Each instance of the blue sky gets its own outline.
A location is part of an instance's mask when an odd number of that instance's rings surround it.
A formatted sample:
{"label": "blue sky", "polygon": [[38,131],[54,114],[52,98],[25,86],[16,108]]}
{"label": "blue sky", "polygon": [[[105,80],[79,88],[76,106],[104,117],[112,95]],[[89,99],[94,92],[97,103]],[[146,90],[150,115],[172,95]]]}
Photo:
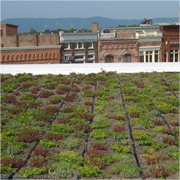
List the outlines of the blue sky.
{"label": "blue sky", "polygon": [[12,18],[56,18],[77,17],[86,18],[95,16],[106,17],[114,19],[137,19],[148,18],[171,17],[179,17],[179,0],[173,1],[158,1],[154,0],[150,1],[119,1],[121,0],[115,1],[89,1],[85,0],[81,1],[64,1],[60,0],[54,1],[38,1],[34,0],[28,1],[24,0],[18,1],[1,0],[1,20]]}

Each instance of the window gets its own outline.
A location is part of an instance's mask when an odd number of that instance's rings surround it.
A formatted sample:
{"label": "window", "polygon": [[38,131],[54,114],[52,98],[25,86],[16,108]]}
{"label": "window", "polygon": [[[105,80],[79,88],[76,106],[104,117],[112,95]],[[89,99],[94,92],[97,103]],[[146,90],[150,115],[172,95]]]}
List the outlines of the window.
{"label": "window", "polygon": [[79,48],[82,48],[80,49],[84,48],[84,44],[80,42],[79,44]]}
{"label": "window", "polygon": [[64,49],[70,49],[70,43],[64,43]]}
{"label": "window", "polygon": [[140,52],[140,62],[144,62],[144,52]]}
{"label": "window", "polygon": [[79,56],[75,56],[75,59],[84,59],[84,56],[82,55],[77,55]]}
{"label": "window", "polygon": [[74,45],[75,49],[78,49],[78,43],[75,43]]}
{"label": "window", "polygon": [[170,50],[170,62],[179,62],[179,50]]}
{"label": "window", "polygon": [[105,63],[113,63],[114,61],[114,60],[113,56],[107,56],[105,59]]}
{"label": "window", "polygon": [[144,56],[140,56],[140,62],[144,62]]}
{"label": "window", "polygon": [[94,58],[94,55],[88,55],[88,59],[93,58]]}
{"label": "window", "polygon": [[93,48],[93,42],[88,42],[88,48]]}
{"label": "window", "polygon": [[159,60],[159,51],[156,50],[155,53],[155,62],[158,62]]}
{"label": "window", "polygon": [[131,55],[127,55],[123,56],[123,61],[124,63],[129,62],[127,63],[131,62]]}
{"label": "window", "polygon": [[164,62],[168,62],[168,52],[166,50],[164,53]]}
{"label": "window", "polygon": [[140,51],[140,62],[144,62],[145,64],[145,62],[149,63],[150,62],[154,63],[155,62],[159,62],[159,50],[153,50],[149,51],[143,50],[145,51]]}
{"label": "window", "polygon": [[146,51],[146,62],[152,62],[152,51]]}
{"label": "window", "polygon": [[1,28],[1,38],[3,35],[3,30]]}
{"label": "window", "polygon": [[1,44],[1,47],[4,47],[4,44]]}

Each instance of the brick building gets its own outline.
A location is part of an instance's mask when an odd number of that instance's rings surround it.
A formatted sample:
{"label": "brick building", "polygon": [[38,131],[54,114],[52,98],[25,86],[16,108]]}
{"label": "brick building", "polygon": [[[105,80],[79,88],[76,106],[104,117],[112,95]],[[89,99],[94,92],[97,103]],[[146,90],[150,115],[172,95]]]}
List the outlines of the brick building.
{"label": "brick building", "polygon": [[23,35],[19,36],[17,30],[18,26],[17,25],[5,24],[1,24],[1,63],[4,64],[41,64],[54,63],[60,63],[61,55],[61,48],[59,34],[55,35],[52,34],[48,35],[37,35],[39,34],[31,35]]}
{"label": "brick building", "polygon": [[98,37],[98,32],[88,32],[90,33],[84,32],[85,33],[81,32],[68,33],[60,32],[60,43],[62,46],[62,51],[61,62],[64,63],[93,63],[98,62],[98,49],[97,45]]}
{"label": "brick building", "polygon": [[158,25],[160,25],[160,29],[163,35],[162,40],[162,47],[161,45],[162,51],[162,61],[165,62],[178,62],[180,61],[179,58],[179,38],[180,40],[179,31],[179,25],[175,25],[177,24],[175,23],[169,22],[171,23],[162,23]]}
{"label": "brick building", "polygon": [[[135,27],[112,27],[108,28],[108,29],[110,33],[102,33],[98,41],[99,43],[99,58],[100,62],[114,62],[118,63],[133,62],[145,62],[143,63],[150,62],[162,62],[161,51],[161,44],[162,34],[159,29],[159,26],[153,26],[152,24],[152,20],[150,19],[144,19],[139,26]],[[109,35],[109,40],[108,38]]]}
{"label": "brick building", "polygon": [[137,62],[139,61],[138,54],[138,43],[137,39],[134,38],[135,33],[128,34],[121,36],[121,34],[115,32],[113,33],[101,33],[99,37],[98,44],[98,49],[99,63],[113,63],[132,62]]}
{"label": "brick building", "polygon": [[21,47],[3,48],[3,50],[1,52],[1,63],[4,64],[49,64],[47,63],[55,64],[53,63],[58,64],[60,63],[61,55],[61,45],[58,45],[54,46],[39,46],[25,47]]}
{"label": "brick building", "polygon": [[59,32],[59,34],[53,34],[45,35],[41,34],[31,35],[23,35],[19,36],[17,30],[18,26],[9,24],[1,24],[1,64],[33,64],[46,63],[44,64],[53,63],[112,63],[139,62],[143,63],[168,62],[179,62],[179,23],[161,23],[152,25],[152,19],[147,19],[145,18],[138,27],[114,27],[108,28],[109,34],[99,30],[97,21],[92,23],[92,32],[80,32],[76,31],[73,33],[69,33]]}

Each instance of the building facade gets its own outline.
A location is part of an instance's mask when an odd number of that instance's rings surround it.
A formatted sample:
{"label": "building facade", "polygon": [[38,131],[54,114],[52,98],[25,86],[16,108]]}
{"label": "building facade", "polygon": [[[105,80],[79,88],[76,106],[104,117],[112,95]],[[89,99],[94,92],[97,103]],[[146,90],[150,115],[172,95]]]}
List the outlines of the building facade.
{"label": "building facade", "polygon": [[73,33],[69,33],[59,32],[59,34],[37,35],[24,35],[18,36],[17,31],[18,25],[5,24],[1,24],[1,64],[33,64],[46,63],[44,64],[53,63],[129,63],[134,62],[147,63],[170,62],[179,62],[179,23],[161,23],[152,25],[152,19],[144,19],[139,26],[133,27],[114,27],[108,28],[109,34],[99,30],[97,21],[92,23],[92,32],[80,32],[76,31]]}
{"label": "building facade", "polygon": [[54,64],[58,64],[60,63],[61,55],[61,45],[57,45],[55,46],[41,46],[23,47],[17,47],[7,48],[3,48],[3,51],[1,51],[1,63],[4,64],[50,64],[48,63]]}
{"label": "building facade", "polygon": [[49,34],[51,35],[37,35],[39,34],[31,35],[23,35],[19,36],[17,30],[18,26],[17,25],[5,24],[1,24],[1,64],[41,64],[56,63],[60,63],[61,55],[61,48],[59,34],[57,35]]}
{"label": "building facade", "polygon": [[98,37],[98,32],[86,33],[80,32],[68,33],[60,32],[60,44],[62,45],[62,49],[61,63],[97,63],[98,61],[98,49],[97,45]]}
{"label": "building facade", "polygon": [[179,26],[175,24],[169,23],[170,24],[165,24],[161,23],[163,24],[158,24],[160,25],[160,29],[163,35],[162,40],[162,56],[163,62],[179,62],[179,38],[180,40],[179,31]]}

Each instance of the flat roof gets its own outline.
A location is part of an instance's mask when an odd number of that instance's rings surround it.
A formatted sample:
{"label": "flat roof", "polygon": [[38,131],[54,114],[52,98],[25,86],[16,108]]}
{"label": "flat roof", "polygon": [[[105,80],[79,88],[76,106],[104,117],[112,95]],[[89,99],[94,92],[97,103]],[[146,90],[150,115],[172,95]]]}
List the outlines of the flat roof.
{"label": "flat roof", "polygon": [[60,32],[61,36],[77,36],[90,35],[98,35],[98,32],[80,32],[66,33],[62,32],[61,34]]}
{"label": "flat roof", "polygon": [[150,25],[146,26],[142,26],[128,27],[109,27],[106,29],[111,30],[125,30],[123,31],[127,30],[125,31],[130,30],[142,30],[147,29],[145,30],[150,29],[148,30],[153,29],[159,29],[159,26],[157,25],[153,26],[155,25],[151,26],[153,25],[150,26]]}
{"label": "flat roof", "polygon": [[180,23],[178,22],[174,22],[170,23],[157,23],[154,25],[163,26],[176,26],[180,25]]}
{"label": "flat roof", "polygon": [[20,27],[17,25],[5,23],[0,25],[4,25],[11,26]]}

